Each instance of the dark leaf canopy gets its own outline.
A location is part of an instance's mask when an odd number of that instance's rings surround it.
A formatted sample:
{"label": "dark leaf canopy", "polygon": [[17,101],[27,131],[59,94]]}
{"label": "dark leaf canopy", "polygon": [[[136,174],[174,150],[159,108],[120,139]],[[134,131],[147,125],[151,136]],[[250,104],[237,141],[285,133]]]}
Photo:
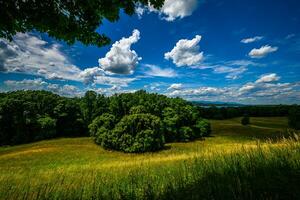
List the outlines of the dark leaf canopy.
{"label": "dark leaf canopy", "polygon": [[100,47],[110,43],[110,39],[105,34],[99,34],[96,30],[102,23],[105,18],[111,22],[118,21],[120,10],[124,10],[125,14],[132,15],[135,11],[135,5],[138,3],[145,5],[149,3],[156,8],[160,8],[165,0],[0,0],[0,37],[12,40],[13,36],[18,32],[26,32],[34,30],[47,33],[51,36],[59,40],[62,40],[72,45],[75,41],[79,41],[86,45],[96,45]]}

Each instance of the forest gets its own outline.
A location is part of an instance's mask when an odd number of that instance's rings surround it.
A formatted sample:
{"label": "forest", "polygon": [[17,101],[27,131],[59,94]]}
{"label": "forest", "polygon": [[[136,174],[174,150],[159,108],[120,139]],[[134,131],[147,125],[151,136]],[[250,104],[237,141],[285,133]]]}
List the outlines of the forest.
{"label": "forest", "polygon": [[205,119],[224,119],[238,117],[245,115],[252,117],[270,117],[289,116],[289,123],[291,127],[299,129],[300,109],[297,105],[257,106],[229,107],[218,108],[214,106],[207,108],[201,107],[180,98],[173,98],[140,90],[134,93],[126,93],[118,94],[108,97],[89,90],[82,98],[70,98],[64,97],[45,91],[19,91],[4,93],[0,93],[0,145],[12,145],[26,143],[46,139],[61,137],[66,137],[89,136],[93,137],[95,142],[107,149],[112,149],[127,152],[139,152],[156,151],[164,148],[164,143],[177,142],[186,142],[209,136],[211,131],[210,123]]}

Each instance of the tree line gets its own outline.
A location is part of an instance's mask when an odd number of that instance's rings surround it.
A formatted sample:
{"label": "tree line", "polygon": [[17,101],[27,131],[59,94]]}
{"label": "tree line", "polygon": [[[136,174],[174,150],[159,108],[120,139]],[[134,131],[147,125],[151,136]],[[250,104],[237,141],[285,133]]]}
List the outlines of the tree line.
{"label": "tree line", "polygon": [[193,104],[180,98],[168,98],[167,96],[156,94],[150,94],[142,90],[133,93],[128,93],[118,94],[108,97],[89,90],[82,98],[69,98],[60,96],[47,91],[17,91],[5,93],[0,93],[0,145],[12,145],[59,137],[68,137],[89,136],[93,137],[96,143],[108,149],[113,149],[128,152],[138,152],[155,151],[163,148],[165,143],[172,142],[185,142],[208,136],[211,131],[210,123],[204,118],[211,119],[224,119],[242,116],[246,114],[251,117],[260,116],[285,116],[289,115],[289,126],[299,129],[300,110],[298,106],[288,106],[284,105],[274,106],[257,106],[218,108],[214,107],[204,108]]}
{"label": "tree line", "polygon": [[298,109],[298,105],[253,105],[245,106],[243,105],[239,106],[219,107],[214,105],[210,106],[205,106],[205,107],[194,103],[194,105],[197,105],[197,109],[201,116],[208,119],[219,119],[217,120],[227,119],[244,116],[246,114],[250,116],[251,117],[281,117],[288,116],[290,111],[294,108]]}
{"label": "tree line", "polygon": [[95,142],[106,148],[129,152],[138,152],[153,151],[161,149],[166,142],[185,141],[190,141],[210,134],[210,124],[200,116],[195,106],[185,100],[178,98],[169,98],[163,95],[155,94],[150,94],[142,90],[134,93],[117,94],[109,97],[89,91],[81,98],[70,98],[64,97],[45,91],[17,91],[5,93],[0,93],[0,145],[12,145],[30,142],[45,139],[59,137],[92,136],[95,140]]}

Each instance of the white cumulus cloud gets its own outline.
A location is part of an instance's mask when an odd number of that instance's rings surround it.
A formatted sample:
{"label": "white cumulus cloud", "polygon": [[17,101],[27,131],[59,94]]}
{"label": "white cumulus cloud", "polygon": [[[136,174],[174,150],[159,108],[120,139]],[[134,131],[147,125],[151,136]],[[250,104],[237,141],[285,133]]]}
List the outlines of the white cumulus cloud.
{"label": "white cumulus cloud", "polygon": [[48,79],[60,79],[77,80],[77,75],[81,70],[77,66],[73,65],[66,55],[61,51],[61,47],[58,43],[51,44],[34,35],[25,33],[17,33],[12,42],[4,39],[0,39],[0,71],[9,73],[9,72],[30,74],[33,75],[39,75],[44,77]]}
{"label": "white cumulus cloud", "polygon": [[267,45],[265,45],[258,49],[255,48],[253,49],[249,52],[249,56],[252,58],[262,58],[273,52],[277,51],[278,49],[278,47],[274,47]]}
{"label": "white cumulus cloud", "polygon": [[276,73],[272,73],[270,74],[262,75],[257,81],[256,79],[256,83],[266,83],[278,81],[280,78]]}
{"label": "white cumulus cloud", "polygon": [[160,10],[155,9],[155,8],[150,5],[143,7],[141,5],[137,5],[136,12],[139,18],[147,11],[149,12],[153,12],[158,13],[161,17],[161,19],[163,19],[167,21],[173,21],[179,18],[179,19],[192,15],[192,14],[196,9],[198,5],[198,0],[165,0],[164,4]]}
{"label": "white cumulus cloud", "polygon": [[107,72],[117,74],[133,74],[134,71],[137,65],[139,60],[141,60],[141,59],[134,50],[131,50],[131,45],[137,42],[140,38],[140,33],[139,31],[135,29],[130,37],[126,38],[122,38],[122,39],[114,43],[109,51],[104,58],[101,58],[98,60],[100,68]]}
{"label": "white cumulus cloud", "polygon": [[203,58],[203,52],[199,52],[200,48],[199,43],[201,39],[201,35],[196,35],[192,40],[182,39],[178,41],[173,49],[169,52],[165,53],[164,57],[169,60],[169,59],[173,60],[173,62],[176,66],[180,67],[185,66],[192,66],[200,63]]}

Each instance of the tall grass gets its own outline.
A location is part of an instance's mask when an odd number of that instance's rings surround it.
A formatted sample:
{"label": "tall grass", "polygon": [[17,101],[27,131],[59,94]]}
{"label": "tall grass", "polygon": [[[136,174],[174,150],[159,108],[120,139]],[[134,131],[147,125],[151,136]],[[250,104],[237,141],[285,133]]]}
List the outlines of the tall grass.
{"label": "tall grass", "polygon": [[104,170],[96,169],[91,166],[80,166],[64,168],[59,168],[50,172],[44,173],[41,171],[32,171],[11,176],[1,177],[0,199],[296,199],[300,197],[300,144],[298,140],[292,139],[285,139],[279,143],[267,145],[258,143],[254,146],[248,147],[244,147],[233,153],[226,154],[219,152],[215,152],[210,156],[197,155],[196,157],[175,162],[160,163],[156,164],[144,162],[138,166],[132,167],[123,166]]}
{"label": "tall grass", "polygon": [[[273,139],[257,141],[255,138],[258,133],[273,136],[278,127],[274,129],[257,128],[258,124],[253,124],[256,131],[252,140],[249,139],[250,134],[247,127],[241,127],[238,120],[227,120],[213,123],[214,136],[203,141],[198,141],[191,143],[181,143],[171,144],[168,149],[157,153],[137,154],[127,154],[116,152],[108,152],[93,144],[89,138],[62,139],[46,141],[14,147],[0,148],[0,199],[109,199],[300,199],[300,143],[298,135],[293,135],[287,139],[283,138],[274,140]],[[230,123],[233,127],[225,132],[223,127],[228,128]],[[236,140],[239,135],[240,140]]]}

